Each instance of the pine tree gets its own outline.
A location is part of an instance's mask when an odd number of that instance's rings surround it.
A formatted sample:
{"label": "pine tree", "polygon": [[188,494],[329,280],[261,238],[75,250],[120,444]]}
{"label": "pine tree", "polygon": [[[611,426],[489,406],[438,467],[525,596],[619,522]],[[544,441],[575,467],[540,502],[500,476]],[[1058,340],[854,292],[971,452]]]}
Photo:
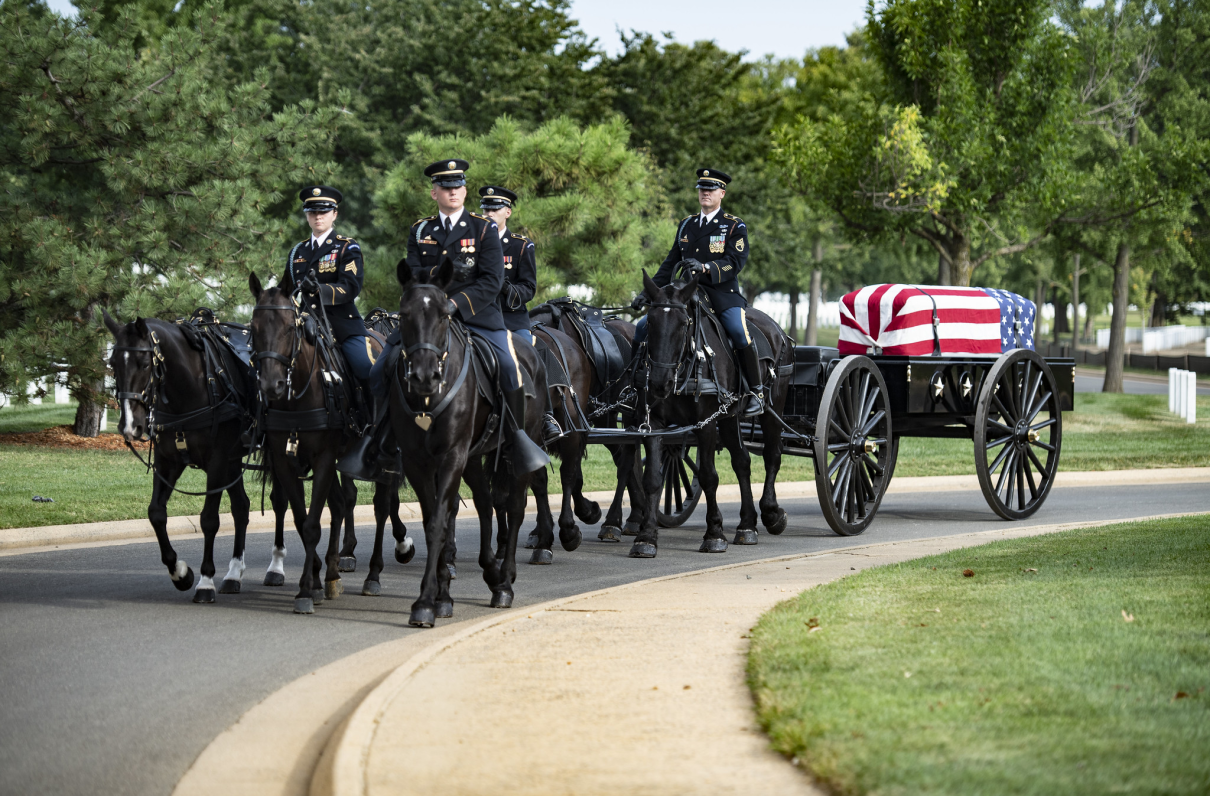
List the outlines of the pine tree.
{"label": "pine tree", "polygon": [[389,250],[374,253],[380,265],[367,267],[367,301],[394,308],[397,303],[394,263],[406,254],[406,237],[413,221],[436,212],[422,168],[440,158],[459,157],[469,161],[467,207],[478,212],[478,188],[492,183],[516,191],[520,197],[509,226],[532,238],[537,245],[539,300],[566,292],[568,285],[582,284],[592,288],[597,303],[627,302],[641,287],[641,267],[656,268],[666,254],[674,235],[674,226],[650,159],[627,145],[630,132],[625,121],[617,117],[604,124],[580,128],[568,119],[554,120],[529,133],[505,116],[483,136],[431,136],[417,133],[408,138],[406,157],[386,175],[376,199],[375,221],[381,229],[391,230],[396,238]]}
{"label": "pine tree", "polygon": [[223,34],[218,4],[201,8],[190,24],[175,27],[145,49],[133,45],[134,14],[128,13],[101,37],[92,30],[93,16],[87,10],[76,20],[64,19],[38,6],[6,7],[0,17],[0,107],[5,119],[0,159],[3,181],[3,211],[0,215],[0,390],[24,396],[29,380],[62,375],[79,403],[76,433],[96,435],[102,400],[106,332],[97,320],[103,307],[122,316],[180,316],[203,304],[223,311],[247,301],[242,287],[248,269],[278,262],[294,231],[287,218],[298,186],[325,178],[335,111],[319,111],[309,103],[270,115],[263,81],[230,87],[213,79],[216,65],[210,44]]}

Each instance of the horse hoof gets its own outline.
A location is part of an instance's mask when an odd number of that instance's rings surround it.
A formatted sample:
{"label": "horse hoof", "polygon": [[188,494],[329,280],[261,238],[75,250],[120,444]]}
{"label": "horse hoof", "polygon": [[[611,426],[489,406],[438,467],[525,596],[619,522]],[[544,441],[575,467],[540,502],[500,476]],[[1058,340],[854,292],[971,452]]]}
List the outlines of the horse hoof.
{"label": "horse hoof", "polygon": [[338,571],[343,572],[355,572],[357,562],[355,556],[340,556],[338,563]]}
{"label": "horse hoof", "polygon": [[241,581],[237,580],[224,580],[220,588],[220,593],[225,594],[239,594],[241,591]]}
{"label": "horse hoof", "polygon": [[526,549],[534,549],[538,547],[540,543],[538,531],[534,529],[528,536],[523,546]]}
{"label": "horse hoof", "polygon": [[616,543],[621,541],[621,530],[615,526],[610,526],[606,525],[601,528],[598,534],[598,540],[605,542]]}
{"label": "horse hoof", "polygon": [[568,552],[572,552],[578,548],[582,542],[583,536],[578,527],[573,526],[569,531],[560,531],[560,542],[564,550]]}
{"label": "horse hoof", "polygon": [[437,603],[435,617],[438,618],[452,618],[454,614],[454,610],[453,601]]}
{"label": "horse hoof", "polygon": [[637,536],[641,527],[638,522],[626,522],[621,533],[625,536]]}
{"label": "horse hoof", "polygon": [[648,542],[635,541],[628,555],[633,558],[655,558],[657,553],[657,548],[655,544]]}
{"label": "horse hoof", "polygon": [[534,550],[528,563],[532,565],[550,565],[553,561],[553,554],[551,550],[540,548]]}
{"label": "horse hoof", "polygon": [[325,599],[325,588],[317,588],[311,590],[311,597],[314,604],[318,605],[323,603]]}
{"label": "horse hoof", "polygon": [[324,585],[324,594],[327,599],[335,599],[342,595],[344,590],[342,580],[336,579],[337,580],[326,581]]}
{"label": "horse hoof", "polygon": [[187,591],[193,586],[195,578],[193,570],[191,568],[187,567],[185,575],[178,579],[172,581],[176,589],[182,592]]}
{"label": "horse hoof", "polygon": [[[410,538],[396,544],[394,554],[396,561],[401,564],[407,564],[412,560],[415,554],[416,549]],[[407,548],[401,551],[401,546]]]}
{"label": "horse hoof", "polygon": [[721,553],[726,552],[728,545],[725,539],[719,538],[708,538],[704,539],[699,549],[699,552],[706,553]]}
{"label": "horse hoof", "polygon": [[199,604],[211,604],[215,603],[215,589],[203,589],[199,588],[195,593],[193,597],[193,602]]}
{"label": "horse hoof", "polygon": [[513,602],[513,594],[511,591],[507,592],[502,591],[498,592],[493,592],[492,598],[490,603],[490,607],[495,608],[506,609],[511,607]]}
{"label": "horse hoof", "polygon": [[314,614],[314,608],[313,601],[309,598],[296,598],[294,601],[294,613],[299,614]]}
{"label": "horse hoof", "polygon": [[413,608],[408,621],[409,626],[425,628],[430,628],[434,626],[435,620],[434,610],[430,608],[425,607],[421,608]]}
{"label": "horse hoof", "polygon": [[285,578],[283,573],[270,571],[265,573],[264,582],[264,586],[279,587],[285,585]]}
{"label": "horse hoof", "polygon": [[363,596],[379,596],[381,592],[381,585],[379,581],[366,580],[364,584],[361,592]]}
{"label": "horse hoof", "polygon": [[767,532],[773,535],[780,535],[786,528],[788,524],[788,519],[787,514],[784,509],[779,509],[773,522],[765,522],[762,517],[762,521],[765,526]]}
{"label": "horse hoof", "polygon": [[447,567],[449,574],[450,580],[453,580],[457,578],[456,567],[452,562]]}
{"label": "horse hoof", "polygon": [[602,514],[601,506],[596,502],[588,502],[587,507],[583,513],[576,511],[575,514],[580,520],[589,525],[593,525],[600,521]]}
{"label": "horse hoof", "polygon": [[735,536],[732,543],[738,545],[756,545],[758,542],[756,530],[748,529],[737,529]]}

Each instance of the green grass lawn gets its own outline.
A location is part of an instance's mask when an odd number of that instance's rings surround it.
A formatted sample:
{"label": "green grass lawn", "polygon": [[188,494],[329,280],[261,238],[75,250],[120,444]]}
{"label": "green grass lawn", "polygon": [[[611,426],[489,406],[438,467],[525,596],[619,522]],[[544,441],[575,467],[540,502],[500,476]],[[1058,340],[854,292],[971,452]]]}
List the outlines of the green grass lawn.
{"label": "green grass lawn", "polygon": [[843,794],[1001,794],[1210,793],[1210,517],[1192,517],[1076,530],[1038,538],[1006,541],[870,570],[808,591],[768,612],[753,630],[748,670],[760,720],[777,751],[794,758],[830,791]]}
{"label": "green grass lawn", "polygon": [[[128,452],[84,451],[39,448],[0,444],[0,527],[19,527],[144,517],[150,492],[150,477]],[[1094,470],[1165,467],[1210,466],[1210,399],[1199,399],[1198,423],[1191,427],[1167,411],[1166,397],[1079,393],[1076,411],[1064,414],[1064,435],[1061,468],[1067,470]],[[975,473],[971,441],[910,438],[902,440],[896,476],[958,475]],[[30,431],[72,421],[75,407],[46,405],[0,410],[0,431]],[[584,466],[587,491],[608,490],[616,485],[613,464],[604,448],[592,446]],[[784,482],[813,479],[813,466],[810,459],[786,456],[778,480]],[[202,498],[175,495],[169,503],[170,515],[190,515],[200,511]],[[736,483],[729,456],[724,450],[717,458],[721,483]],[[182,478],[182,488],[197,492],[204,487],[200,472],[191,470]],[[764,472],[761,458],[753,457],[753,479],[758,495]],[[372,489],[367,485],[359,491],[359,504],[372,503]],[[54,504],[32,504],[34,494],[54,498]],[[403,501],[415,500],[412,491],[406,487],[400,492]],[[551,481],[552,490],[560,489],[557,471]],[[259,490],[254,497],[254,506],[259,506]]]}

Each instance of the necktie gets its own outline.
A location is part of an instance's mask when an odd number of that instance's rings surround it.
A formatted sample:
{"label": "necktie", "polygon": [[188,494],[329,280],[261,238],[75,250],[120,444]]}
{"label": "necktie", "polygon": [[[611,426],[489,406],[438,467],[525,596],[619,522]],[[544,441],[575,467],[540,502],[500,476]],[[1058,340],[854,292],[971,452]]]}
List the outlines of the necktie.
{"label": "necktie", "polygon": [[451,231],[452,227],[451,220],[448,216],[444,220],[444,229],[447,235]]}

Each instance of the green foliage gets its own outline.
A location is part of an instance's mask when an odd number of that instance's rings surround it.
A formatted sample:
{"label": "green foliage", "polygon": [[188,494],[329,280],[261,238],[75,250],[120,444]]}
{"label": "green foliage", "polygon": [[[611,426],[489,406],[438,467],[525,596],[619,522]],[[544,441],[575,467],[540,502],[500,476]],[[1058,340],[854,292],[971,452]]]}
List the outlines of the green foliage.
{"label": "green foliage", "polygon": [[[628,300],[641,284],[640,269],[660,264],[675,233],[650,159],[627,146],[630,131],[624,120],[615,117],[604,123],[581,128],[568,119],[556,119],[529,133],[509,118],[502,118],[484,135],[431,136],[418,132],[409,137],[401,163],[386,174],[375,197],[377,226],[392,233],[391,248],[398,258],[405,255],[408,230],[415,221],[436,211],[422,167],[436,160],[455,155],[469,160],[467,206],[477,212],[479,186],[502,183],[520,195],[510,226],[532,238],[537,245],[540,293],[536,301],[565,292],[568,285],[583,284],[594,290],[594,300],[605,305]],[[389,284],[374,283],[371,301],[387,305],[388,297],[398,295],[392,266]]]}
{"label": "green foliage", "polygon": [[1205,633],[1210,607],[1203,595],[1210,586],[1210,522],[1205,515],[1074,530],[1036,538],[1003,541],[872,569],[806,591],[764,615],[752,634],[748,671],[760,721],[778,752],[794,757],[832,792],[893,794],[1202,793],[1210,779],[1210,759],[1203,754],[1210,724],[1210,636]]}
{"label": "green foliage", "polygon": [[153,47],[139,51],[115,34],[105,41],[91,34],[87,12],[77,21],[8,6],[0,17],[0,99],[6,119],[0,161],[4,189],[0,241],[0,389],[23,395],[25,380],[63,372],[77,397],[95,401],[94,387],[104,372],[101,356],[107,333],[96,321],[100,308],[116,309],[123,318],[182,315],[201,303],[221,309],[244,301],[243,280],[250,267],[278,257],[289,236],[275,208],[285,200],[281,188],[327,177],[323,154],[329,146],[333,115],[308,104],[270,115],[263,86],[250,83],[228,88],[208,80],[212,52],[207,44],[223,30],[217,6],[206,6],[189,25],[168,31]]}
{"label": "green foliage", "polygon": [[891,0],[878,12],[869,6],[868,47],[884,81],[845,92],[847,102],[821,118],[804,115],[776,131],[777,155],[797,191],[822,203],[839,215],[858,238],[887,240],[907,232],[928,241],[951,269],[955,283],[968,285],[975,269],[992,257],[1015,253],[1036,244],[1063,205],[1073,102],[1068,38],[1046,18],[1051,4],[1042,0],[984,3],[974,0]]}

